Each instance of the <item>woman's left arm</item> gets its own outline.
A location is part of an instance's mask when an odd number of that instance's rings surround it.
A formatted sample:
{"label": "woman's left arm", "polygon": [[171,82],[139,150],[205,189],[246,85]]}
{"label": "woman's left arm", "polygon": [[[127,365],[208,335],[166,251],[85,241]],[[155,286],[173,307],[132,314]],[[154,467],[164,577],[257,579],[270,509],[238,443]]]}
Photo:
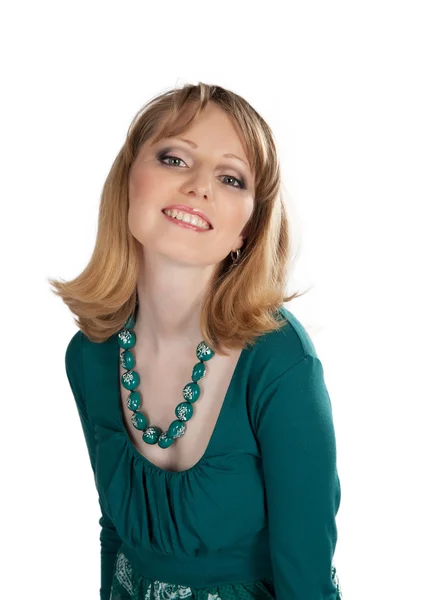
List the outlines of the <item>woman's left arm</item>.
{"label": "woman's left arm", "polygon": [[270,545],[276,600],[340,600],[341,594],[333,562],[333,557],[337,540],[336,514],[340,504],[341,492],[336,463],[336,444],[331,403],[324,379],[322,364],[317,356],[308,355],[268,385],[260,399],[257,428],[257,434],[261,450],[266,491]]}

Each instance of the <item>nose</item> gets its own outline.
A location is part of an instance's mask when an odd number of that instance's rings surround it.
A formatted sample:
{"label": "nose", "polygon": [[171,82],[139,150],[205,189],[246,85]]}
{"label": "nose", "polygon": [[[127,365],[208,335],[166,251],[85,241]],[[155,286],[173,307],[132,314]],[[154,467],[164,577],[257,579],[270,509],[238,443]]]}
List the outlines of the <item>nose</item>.
{"label": "nose", "polygon": [[206,198],[211,196],[211,173],[209,169],[205,168],[204,169],[198,168],[197,170],[193,169],[191,176],[183,185],[183,191],[187,194],[193,194],[197,196]]}

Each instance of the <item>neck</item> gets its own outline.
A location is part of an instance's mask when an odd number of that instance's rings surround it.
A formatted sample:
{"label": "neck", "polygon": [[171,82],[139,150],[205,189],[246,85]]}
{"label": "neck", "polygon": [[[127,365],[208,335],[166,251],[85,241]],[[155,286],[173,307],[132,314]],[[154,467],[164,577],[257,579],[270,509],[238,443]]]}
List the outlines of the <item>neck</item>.
{"label": "neck", "polygon": [[198,344],[203,339],[200,327],[200,316],[201,304],[206,287],[212,275],[213,266],[183,265],[172,263],[156,255],[147,261],[147,254],[143,259],[143,264],[137,281],[138,307],[135,329],[138,342],[149,349],[154,355],[163,357],[170,352],[193,352]]}

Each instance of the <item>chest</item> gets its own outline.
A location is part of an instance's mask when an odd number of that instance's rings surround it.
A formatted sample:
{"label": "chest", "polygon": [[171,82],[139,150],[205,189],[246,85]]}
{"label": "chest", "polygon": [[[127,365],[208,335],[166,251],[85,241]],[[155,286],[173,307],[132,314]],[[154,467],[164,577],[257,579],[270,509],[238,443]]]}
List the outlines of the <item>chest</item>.
{"label": "chest", "polygon": [[[121,385],[121,375],[126,371],[119,365],[120,408],[125,428],[133,445],[144,457],[157,466],[168,471],[184,471],[196,465],[205,453],[214,430],[242,350],[230,350],[229,357],[217,355],[205,363],[205,376],[197,382],[200,388],[200,396],[193,404],[193,415],[186,423],[186,430],[184,435],[176,440],[169,448],[163,449],[156,444],[150,445],[143,441],[141,432],[134,427],[131,420],[133,413],[127,406],[128,391]],[[141,404],[139,410],[147,419],[148,425],[158,427],[163,431],[167,430],[171,422],[176,419],[175,410],[177,405],[184,400],[182,393],[184,386],[191,381],[192,368],[196,362],[186,357],[160,364],[145,358],[137,360],[134,370],[139,373],[140,383],[137,389],[141,397]]]}

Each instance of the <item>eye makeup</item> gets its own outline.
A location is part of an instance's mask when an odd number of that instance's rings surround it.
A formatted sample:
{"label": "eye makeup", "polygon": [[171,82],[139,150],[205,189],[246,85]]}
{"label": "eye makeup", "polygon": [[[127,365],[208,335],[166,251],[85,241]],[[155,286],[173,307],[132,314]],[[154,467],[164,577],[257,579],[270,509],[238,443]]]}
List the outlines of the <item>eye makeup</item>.
{"label": "eye makeup", "polygon": [[[171,155],[170,157],[169,154],[171,152],[178,152],[179,150],[172,146],[168,146],[156,152],[156,157],[160,162],[168,166],[176,166],[174,165],[170,165],[162,162],[166,158],[176,158],[183,161],[180,157]],[[245,178],[239,171],[239,178],[233,175],[224,175],[221,177],[227,177],[235,179],[239,184],[239,188],[236,189],[247,189]],[[234,185],[229,185],[229,187],[237,187]],[[234,169],[236,167],[231,167]]]}

